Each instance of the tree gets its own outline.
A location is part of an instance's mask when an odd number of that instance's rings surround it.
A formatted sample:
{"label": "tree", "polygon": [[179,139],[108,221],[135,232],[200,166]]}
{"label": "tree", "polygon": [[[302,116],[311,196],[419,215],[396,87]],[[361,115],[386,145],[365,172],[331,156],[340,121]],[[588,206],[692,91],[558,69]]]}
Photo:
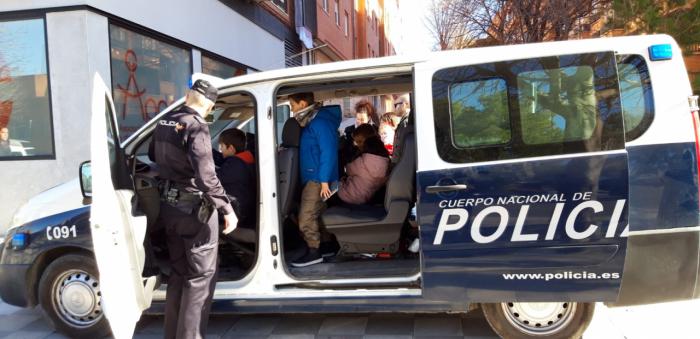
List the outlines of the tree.
{"label": "tree", "polygon": [[[497,45],[559,40],[567,40],[575,33],[584,29],[602,18],[610,4],[610,0],[585,0],[581,1],[561,0],[522,0],[518,1],[504,0],[472,0],[448,1],[442,0],[439,6],[434,6],[430,13],[433,17],[440,16],[442,20],[436,22],[446,23],[441,26],[445,28],[452,27],[456,24],[462,32],[468,36],[470,42],[476,40],[477,45]],[[439,43],[440,35],[434,34]],[[451,32],[456,31],[456,28],[451,28]],[[444,6],[451,7],[446,10]]]}
{"label": "tree", "polygon": [[432,0],[429,13],[427,17],[427,27],[437,42],[435,48],[439,50],[458,49],[467,47],[471,42],[471,37],[467,32],[466,27],[459,16],[454,11],[457,7],[457,3],[461,0]]}
{"label": "tree", "polygon": [[673,36],[680,45],[684,46],[700,42],[700,4],[698,0],[677,0],[673,1],[655,0],[613,0],[614,13],[611,23],[613,29],[624,29],[624,35],[651,33],[664,33]]}
{"label": "tree", "polygon": [[[662,33],[671,35],[685,50],[686,55],[690,53],[690,47],[700,43],[700,0],[694,0],[613,0],[613,6],[614,12],[608,28],[621,29],[625,35],[652,33]],[[700,75],[697,70],[689,69],[692,80],[694,77],[693,88],[696,93],[700,92]]]}

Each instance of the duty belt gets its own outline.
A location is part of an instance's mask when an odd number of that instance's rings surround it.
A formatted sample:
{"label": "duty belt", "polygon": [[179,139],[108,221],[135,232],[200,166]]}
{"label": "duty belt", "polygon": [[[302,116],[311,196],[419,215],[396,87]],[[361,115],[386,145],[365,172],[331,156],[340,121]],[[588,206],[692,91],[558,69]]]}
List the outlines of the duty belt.
{"label": "duty belt", "polygon": [[203,200],[202,192],[188,192],[183,189],[185,188],[183,185],[175,183],[169,180],[166,180],[161,182],[159,186],[161,194],[161,200],[166,202],[170,204],[176,204],[179,202],[193,202],[197,203]]}

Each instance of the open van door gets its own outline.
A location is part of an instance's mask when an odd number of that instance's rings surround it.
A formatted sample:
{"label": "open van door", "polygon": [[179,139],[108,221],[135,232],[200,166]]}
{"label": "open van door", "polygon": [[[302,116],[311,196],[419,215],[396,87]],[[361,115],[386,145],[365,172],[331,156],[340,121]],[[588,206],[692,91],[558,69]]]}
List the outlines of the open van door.
{"label": "open van door", "polygon": [[145,257],[143,243],[146,230],[146,216],[134,216],[133,198],[134,192],[120,144],[112,100],[109,90],[99,75],[95,74],[93,81],[91,131],[92,202],[90,214],[90,221],[94,252],[100,276],[99,280],[102,297],[102,308],[109,322],[115,338],[131,338],[136,324],[144,310],[150,306],[153,290],[156,284],[156,277],[142,278]]}
{"label": "open van door", "polygon": [[628,165],[615,55],[610,46],[571,42],[536,46],[528,45],[487,48],[442,54],[428,62],[416,66],[416,131],[421,141],[418,150],[418,211],[421,233],[423,297],[436,300],[466,300],[474,302],[507,302],[615,301],[618,296],[626,253],[628,218]]}

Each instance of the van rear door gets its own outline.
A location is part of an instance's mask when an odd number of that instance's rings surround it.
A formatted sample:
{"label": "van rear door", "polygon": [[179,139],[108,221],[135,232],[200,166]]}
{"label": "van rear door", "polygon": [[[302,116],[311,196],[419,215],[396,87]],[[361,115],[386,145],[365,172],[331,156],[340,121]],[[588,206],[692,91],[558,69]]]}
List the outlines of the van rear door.
{"label": "van rear door", "polygon": [[136,324],[144,310],[150,306],[153,290],[156,284],[156,277],[142,278],[145,256],[143,244],[146,230],[146,217],[134,215],[134,191],[120,144],[112,100],[109,90],[99,75],[95,74],[93,83],[91,134],[92,201],[90,215],[91,232],[95,257],[99,272],[99,279],[103,308],[115,338],[131,338]]}
{"label": "van rear door", "polygon": [[615,53],[601,48],[597,50],[568,42],[550,44],[513,46],[468,50],[445,54],[416,67],[416,125],[418,139],[418,211],[421,237],[423,296],[430,299],[486,302],[507,301],[607,301],[617,299],[625,260],[627,227],[628,171]]}

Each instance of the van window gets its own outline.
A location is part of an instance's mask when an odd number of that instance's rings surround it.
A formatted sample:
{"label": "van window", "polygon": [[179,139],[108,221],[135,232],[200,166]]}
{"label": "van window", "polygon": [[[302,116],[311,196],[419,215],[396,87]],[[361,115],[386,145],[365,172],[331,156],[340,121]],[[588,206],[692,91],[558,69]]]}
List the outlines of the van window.
{"label": "van window", "polygon": [[505,144],[510,140],[511,136],[506,83],[504,79],[486,79],[455,84],[450,89],[450,106],[454,142],[457,147],[465,148],[484,145]]}
{"label": "van window", "polygon": [[618,58],[618,69],[622,107],[627,141],[634,140],[643,134],[650,126],[654,115],[654,108],[652,87],[647,65],[643,57],[636,55],[620,55]]}
{"label": "van window", "polygon": [[437,71],[432,77],[433,103],[437,150],[443,160],[454,163],[463,163],[611,150],[624,148],[624,133],[615,55],[611,51],[587,54],[557,56],[455,67]]}

